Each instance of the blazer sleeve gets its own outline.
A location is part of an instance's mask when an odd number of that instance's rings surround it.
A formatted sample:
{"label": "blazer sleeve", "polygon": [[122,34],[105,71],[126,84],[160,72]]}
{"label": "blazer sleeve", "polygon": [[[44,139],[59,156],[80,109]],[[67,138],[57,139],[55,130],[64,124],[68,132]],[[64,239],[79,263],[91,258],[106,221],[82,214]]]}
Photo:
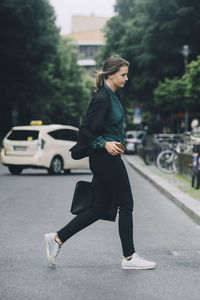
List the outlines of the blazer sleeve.
{"label": "blazer sleeve", "polygon": [[95,95],[92,99],[89,106],[85,117],[80,127],[79,132],[81,136],[86,144],[91,145],[94,140],[99,136],[102,134],[104,127],[105,120],[108,114],[109,110],[109,99],[106,97],[100,97],[99,95]]}

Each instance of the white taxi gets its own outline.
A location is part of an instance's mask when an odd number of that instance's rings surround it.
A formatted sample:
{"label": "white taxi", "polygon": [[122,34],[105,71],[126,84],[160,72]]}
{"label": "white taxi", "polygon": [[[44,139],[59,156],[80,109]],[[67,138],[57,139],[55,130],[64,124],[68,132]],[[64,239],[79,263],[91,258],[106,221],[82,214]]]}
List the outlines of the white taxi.
{"label": "white taxi", "polygon": [[71,152],[68,150],[76,143],[78,136],[78,128],[71,126],[54,124],[56,125],[27,126],[17,126],[13,127],[3,140],[1,152],[1,160],[2,164],[8,167],[9,171],[13,174],[20,174],[24,168],[44,168],[48,170],[49,174],[61,174],[62,172],[69,173],[71,169],[89,169],[89,161],[87,157],[80,160],[75,160],[71,158]]}

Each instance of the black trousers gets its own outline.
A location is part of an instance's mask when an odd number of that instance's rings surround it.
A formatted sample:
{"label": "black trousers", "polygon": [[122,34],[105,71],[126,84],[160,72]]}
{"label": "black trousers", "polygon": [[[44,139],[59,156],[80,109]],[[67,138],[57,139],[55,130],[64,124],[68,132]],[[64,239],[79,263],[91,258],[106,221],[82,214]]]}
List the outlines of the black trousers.
{"label": "black trousers", "polygon": [[[111,197],[111,198],[115,200],[119,208],[119,216],[118,225],[120,238],[121,240],[123,255],[126,256],[132,255],[135,251],[133,240],[133,220],[132,216],[133,208],[133,199],[128,175],[124,164],[121,158],[121,155],[112,156],[105,148],[94,150],[89,157],[90,168],[95,177],[97,177],[102,183],[102,187],[107,190]],[[101,215],[108,206],[107,200],[109,201],[108,197],[104,198],[99,197],[100,194],[97,190],[93,207],[75,217],[64,227],[57,232],[60,239],[63,243],[76,233],[101,218]]]}

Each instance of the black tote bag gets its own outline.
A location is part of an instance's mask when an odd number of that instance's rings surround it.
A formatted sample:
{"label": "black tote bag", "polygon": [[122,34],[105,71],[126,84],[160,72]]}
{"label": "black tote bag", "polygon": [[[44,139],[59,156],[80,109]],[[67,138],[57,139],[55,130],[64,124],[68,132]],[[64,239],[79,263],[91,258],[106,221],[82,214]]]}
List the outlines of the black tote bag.
{"label": "black tote bag", "polygon": [[[94,185],[95,179],[93,178],[92,182],[84,181],[78,181],[76,184],[73,198],[71,208],[71,210],[70,210],[72,214],[77,215],[93,206],[94,198]],[[103,214],[100,219],[111,221],[115,221],[117,213],[118,207],[115,201],[108,199],[108,208]],[[100,190],[101,194],[101,197],[110,197],[110,195],[106,193],[103,189]],[[98,185],[99,183],[96,182]]]}
{"label": "black tote bag", "polygon": [[91,182],[83,181],[78,181],[76,184],[73,198],[71,208],[71,213],[77,215],[91,207],[93,202],[92,188],[92,184]]}

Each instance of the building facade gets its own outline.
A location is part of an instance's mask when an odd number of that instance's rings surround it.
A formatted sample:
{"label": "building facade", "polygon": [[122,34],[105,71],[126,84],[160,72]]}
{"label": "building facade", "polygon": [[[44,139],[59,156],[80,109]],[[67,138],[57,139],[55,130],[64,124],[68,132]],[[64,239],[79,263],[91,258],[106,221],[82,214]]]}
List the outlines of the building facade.
{"label": "building facade", "polygon": [[66,35],[65,37],[70,38],[78,45],[78,50],[79,54],[77,63],[81,66],[85,67],[87,69],[94,67],[96,64],[95,58],[100,48],[105,42],[105,38],[104,34],[103,29],[105,25],[109,18],[102,17],[98,17],[93,15],[91,16],[72,16],[72,30],[71,34]]}

